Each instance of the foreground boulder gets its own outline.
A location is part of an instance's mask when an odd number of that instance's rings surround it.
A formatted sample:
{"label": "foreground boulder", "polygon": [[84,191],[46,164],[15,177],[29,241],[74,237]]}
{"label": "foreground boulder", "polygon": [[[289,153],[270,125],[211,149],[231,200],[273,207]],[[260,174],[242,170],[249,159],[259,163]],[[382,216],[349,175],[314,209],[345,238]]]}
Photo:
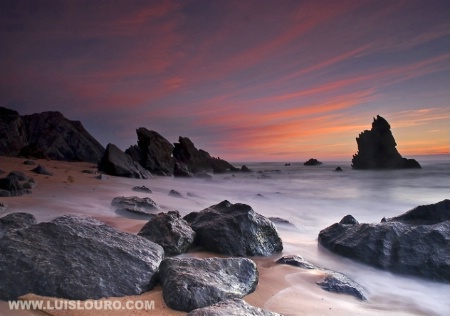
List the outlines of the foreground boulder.
{"label": "foreground boulder", "polygon": [[119,197],[115,197],[112,201],[112,205],[116,207],[117,209],[122,210],[128,211],[134,213],[149,215],[154,214],[155,211],[160,210],[156,203],[152,199],[147,197],[142,198],[135,196],[127,197],[121,196]]}
{"label": "foreground boulder", "polygon": [[100,161],[98,165],[98,170],[106,173],[110,175],[123,177],[134,178],[147,179],[151,177],[151,173],[143,168],[138,162],[133,160],[130,156],[126,154],[113,144],[108,144],[105,152]]}
{"label": "foreground boulder", "polygon": [[230,299],[206,307],[197,309],[187,314],[187,316],[229,316],[233,315],[258,316],[280,316],[280,314],[275,313],[256,307],[247,304],[244,300],[240,299]]}
{"label": "foreground boulder", "polygon": [[346,219],[323,230],[319,234],[318,240],[321,245],[335,253],[372,265],[379,268],[402,274],[416,275],[438,281],[450,282],[450,219],[449,215],[450,201],[445,200],[435,204],[417,207],[401,216],[390,219],[384,219],[380,224],[360,224],[356,221]]}
{"label": "foreground boulder", "polygon": [[366,130],[359,135],[356,139],[358,147],[358,152],[352,157],[352,167],[355,169],[390,169],[413,168],[422,168],[416,160],[403,158],[397,150],[396,147],[397,145],[390,129],[391,128],[388,122],[381,116],[378,115],[373,121],[371,130]]}
{"label": "foreground boulder", "polygon": [[32,214],[21,212],[12,213],[0,218],[0,239],[9,231],[11,231],[28,227],[37,223],[36,218]]}
{"label": "foreground boulder", "polygon": [[155,281],[155,274],[164,255],[163,249],[158,245],[138,236],[122,232],[91,218],[84,218],[71,215],[66,215],[45,223],[41,223],[6,233],[0,241],[0,300],[14,300],[21,296],[30,292],[39,295],[79,300],[98,299],[103,297],[137,295],[153,288]]}
{"label": "foreground boulder", "polygon": [[324,279],[320,282],[317,283],[321,288],[327,291],[341,294],[345,294],[353,296],[360,300],[364,301],[367,300],[365,296],[365,291],[362,286],[352,280],[345,275],[341,273],[327,269],[320,268],[307,261],[303,257],[296,255],[287,255],[277,260],[277,263],[290,265],[309,270],[316,270],[324,273],[325,275]]}
{"label": "foreground boulder", "polygon": [[249,259],[243,258],[208,258],[204,259],[190,258],[165,258],[160,265],[160,279],[163,289],[163,297],[166,304],[172,309],[189,312],[195,309],[207,306],[225,300],[235,298],[241,298],[255,290],[258,282],[258,272],[255,263]]}
{"label": "foreground boulder", "polygon": [[240,256],[266,256],[283,251],[283,245],[275,226],[270,220],[254,211],[249,205],[237,203],[232,204],[226,200],[218,204],[211,206],[199,212],[192,212],[184,217],[190,223],[192,228],[196,233],[196,243],[210,251],[229,255]]}
{"label": "foreground boulder", "polygon": [[177,255],[186,252],[193,242],[194,241],[195,233],[184,219],[182,219],[178,211],[171,211],[167,213],[160,213],[154,217],[142,227],[138,234],[138,235],[143,237],[162,246],[166,255]]}

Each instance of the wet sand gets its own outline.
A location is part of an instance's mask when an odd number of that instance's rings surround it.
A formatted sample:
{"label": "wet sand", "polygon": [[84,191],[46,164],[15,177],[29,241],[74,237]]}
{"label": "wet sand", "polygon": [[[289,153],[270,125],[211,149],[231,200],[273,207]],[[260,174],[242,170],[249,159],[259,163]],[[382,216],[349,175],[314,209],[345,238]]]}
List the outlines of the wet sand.
{"label": "wet sand", "polygon": [[[132,186],[142,185],[141,180],[127,179],[108,176],[106,180],[98,180],[95,174],[82,173],[83,170],[97,170],[93,163],[35,160],[36,164],[40,164],[54,174],[53,176],[38,175],[29,171],[36,166],[23,165],[25,159],[21,158],[0,157],[0,169],[6,172],[1,178],[11,171],[22,171],[37,181],[37,187],[32,190],[32,194],[18,197],[0,198],[0,201],[7,204],[7,209],[0,213],[0,217],[13,212],[28,212],[34,214],[38,221],[47,221],[61,215],[70,213],[94,217],[120,230],[136,234],[147,221],[141,217],[132,215],[125,217],[113,210],[110,205],[113,197],[121,195],[130,195],[145,196],[145,194],[131,191]],[[275,256],[264,258],[250,258],[257,263],[259,274],[259,283],[255,292],[243,297],[249,304],[287,315],[422,315],[420,311],[409,310],[404,312],[394,305],[385,306],[376,302],[361,302],[350,296],[328,293],[315,284],[323,279],[323,273],[305,270],[285,265],[275,264],[275,260],[289,253],[283,253]],[[154,310],[76,310],[14,311],[10,310],[7,302],[0,301],[0,315],[152,315],[183,315],[187,313],[172,310],[165,305],[160,286],[156,286],[152,291],[136,296],[113,298],[124,303],[129,300],[140,301],[154,301]],[[164,211],[179,209],[190,211],[203,209],[203,205],[197,201],[169,197],[166,192],[171,188],[183,190],[168,180],[162,181],[158,178],[153,178],[154,184],[152,199],[157,199]],[[204,252],[191,252],[183,256],[205,257],[222,256]],[[21,300],[42,299],[52,301],[58,298],[43,297],[30,294],[21,297]]]}

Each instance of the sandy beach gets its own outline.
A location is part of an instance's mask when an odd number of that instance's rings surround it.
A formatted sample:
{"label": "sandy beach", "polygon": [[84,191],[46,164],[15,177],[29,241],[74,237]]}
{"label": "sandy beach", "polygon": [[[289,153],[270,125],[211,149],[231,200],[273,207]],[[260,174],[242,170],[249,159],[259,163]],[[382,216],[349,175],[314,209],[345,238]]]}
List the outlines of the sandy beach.
{"label": "sandy beach", "polygon": [[[104,180],[96,179],[97,174],[82,173],[83,170],[97,171],[93,163],[35,160],[36,165],[40,164],[54,174],[53,176],[38,175],[30,171],[34,166],[24,165],[25,158],[0,157],[0,169],[6,172],[1,177],[5,176],[11,171],[21,171],[35,179],[38,186],[32,190],[32,194],[16,197],[0,198],[7,206],[0,216],[15,212],[28,212],[34,214],[39,222],[47,221],[64,214],[76,214],[86,216],[91,216],[120,230],[135,234],[146,223],[146,219],[130,216],[125,217],[113,210],[110,204],[113,197],[121,195],[141,195],[131,190],[134,185],[142,185],[140,180],[127,179],[108,176]],[[361,302],[350,296],[328,293],[315,284],[323,279],[323,274],[316,271],[309,271],[285,265],[275,264],[275,260],[288,253],[284,252],[275,256],[262,258],[250,258],[257,263],[259,274],[259,283],[256,291],[243,299],[250,304],[286,315],[399,315],[423,314],[420,311],[378,301]],[[186,313],[172,310],[164,304],[161,286],[157,285],[152,291],[135,296],[112,298],[121,302],[132,301],[154,301],[154,310],[115,310],[111,311],[63,310],[18,311],[10,310],[7,302],[0,301],[0,315],[144,315],[185,315]],[[145,183],[151,183],[152,199],[156,200],[164,211],[181,209],[188,211],[200,210],[204,207],[198,201],[186,199],[181,200],[167,195],[169,188],[185,190],[185,188],[167,178],[154,178]],[[203,252],[190,252],[182,256],[209,257],[221,257],[215,254]],[[41,297],[30,294],[19,298],[23,300],[58,300],[58,298]]]}

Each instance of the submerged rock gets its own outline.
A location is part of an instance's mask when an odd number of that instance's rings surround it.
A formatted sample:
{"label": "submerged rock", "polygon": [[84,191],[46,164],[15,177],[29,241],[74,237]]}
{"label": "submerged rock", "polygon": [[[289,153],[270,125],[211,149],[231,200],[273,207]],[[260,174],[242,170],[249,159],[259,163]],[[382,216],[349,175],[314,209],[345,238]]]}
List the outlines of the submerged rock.
{"label": "submerged rock", "polygon": [[78,300],[97,299],[104,297],[138,295],[153,288],[155,281],[155,274],[164,255],[163,249],[158,245],[136,235],[121,232],[92,218],[84,218],[71,215],[65,215],[49,222],[37,224],[6,233],[1,240],[0,245],[0,300],[15,300],[19,297],[30,292],[39,295]]}
{"label": "submerged rock", "polygon": [[191,225],[196,234],[196,243],[200,245],[209,251],[230,255],[241,256],[266,256],[283,251],[283,245],[275,226],[270,220],[255,212],[249,205],[237,203],[232,204],[226,200],[218,204],[211,206],[199,212],[195,212],[188,214],[185,218]]}
{"label": "submerged rock", "polygon": [[131,189],[134,191],[148,193],[152,193],[152,190],[149,188],[145,186],[136,186]]}
{"label": "submerged rock", "polygon": [[162,246],[166,255],[177,255],[186,252],[193,242],[194,241],[195,233],[184,219],[182,219],[178,211],[171,211],[167,213],[160,213],[154,217],[142,227],[138,234],[139,235]]}
{"label": "submerged rock", "polygon": [[327,291],[335,293],[351,295],[358,299],[363,301],[367,300],[365,296],[365,291],[362,286],[352,280],[345,275],[341,273],[327,269],[322,268],[315,265],[307,261],[303,257],[296,255],[288,255],[283,257],[276,261],[277,263],[284,264],[292,265],[301,268],[311,270],[317,270],[325,273],[325,277],[322,281],[317,283],[321,288]]}
{"label": "submerged rock", "polygon": [[122,196],[120,197],[115,197],[112,201],[112,205],[117,207],[118,209],[136,213],[149,215],[154,214],[155,211],[160,210],[156,203],[151,199],[147,197],[141,198],[136,196],[126,197]]}
{"label": "submerged rock", "polygon": [[398,273],[420,276],[434,280],[450,282],[450,229],[449,211],[450,207],[450,200],[445,200],[435,204],[418,207],[400,216],[389,219],[377,224],[337,223],[321,231],[318,240],[321,245],[335,253],[383,269]]}
{"label": "submerged rock", "polygon": [[269,311],[256,307],[250,305],[241,299],[230,299],[228,300],[222,301],[212,305],[194,310],[186,315],[189,316],[230,316],[234,315],[239,316],[243,315],[248,316],[280,316],[282,315]]}
{"label": "submerged rock", "polygon": [[391,131],[391,128],[388,122],[381,116],[377,115],[373,120],[371,131],[366,130],[358,135],[360,136],[356,138],[358,148],[358,152],[352,156],[352,167],[355,169],[390,169],[413,168],[422,168],[416,160],[403,158],[402,157],[396,148],[397,145]]}
{"label": "submerged rock", "polygon": [[182,194],[181,193],[177,191],[172,189],[173,190],[170,190],[168,195],[174,197],[180,198],[184,198]]}
{"label": "submerged rock", "polygon": [[161,263],[160,268],[160,279],[163,289],[163,297],[166,304],[172,309],[189,312],[195,309],[204,307],[225,300],[235,298],[241,298],[255,290],[258,282],[258,272],[255,263],[249,259],[243,258],[208,258],[204,259],[190,258],[166,258]]}

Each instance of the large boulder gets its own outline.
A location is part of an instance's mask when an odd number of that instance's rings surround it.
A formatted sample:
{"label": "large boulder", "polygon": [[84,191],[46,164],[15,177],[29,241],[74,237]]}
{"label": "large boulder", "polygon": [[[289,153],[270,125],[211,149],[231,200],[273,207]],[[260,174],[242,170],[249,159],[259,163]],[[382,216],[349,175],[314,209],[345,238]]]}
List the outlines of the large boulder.
{"label": "large boulder", "polygon": [[170,211],[167,213],[160,213],[154,217],[142,227],[138,234],[138,235],[143,237],[162,246],[166,255],[177,255],[186,252],[193,243],[195,235],[195,233],[184,219],[182,219],[178,211]]}
{"label": "large boulder", "polygon": [[190,258],[167,258],[162,261],[159,269],[160,273],[160,279],[163,289],[163,297],[166,304],[172,309],[189,312],[195,309],[211,305],[220,301],[235,298],[241,298],[255,290],[258,282],[258,272],[255,264],[252,260],[244,258],[208,258],[204,259]]}
{"label": "large boulder", "polygon": [[280,316],[282,315],[273,312],[256,307],[250,305],[243,300],[235,298],[237,299],[231,299],[224,301],[222,301],[212,305],[194,310],[187,314],[187,316],[234,316],[232,315],[241,316],[243,315],[248,316]]}
{"label": "large boulder", "polygon": [[36,218],[32,214],[21,212],[11,213],[1,218],[0,219],[0,239],[9,231],[11,231],[28,227],[37,223]]}
{"label": "large boulder", "polygon": [[159,208],[155,201],[148,197],[141,198],[136,196],[125,197],[123,196],[119,196],[112,199],[112,205],[116,207],[119,210],[123,210],[134,213],[148,215],[157,215],[153,213],[159,210]]}
{"label": "large boulder", "polygon": [[355,221],[341,221],[321,231],[318,240],[321,245],[335,253],[383,269],[398,273],[420,276],[438,281],[450,282],[450,223],[449,211],[450,207],[450,201],[446,200],[432,205],[422,206],[408,212],[401,216],[390,219],[384,219],[378,224],[359,224]]}
{"label": "large boulder", "polygon": [[397,145],[390,129],[391,128],[388,122],[381,116],[378,115],[373,121],[371,130],[366,130],[359,135],[356,139],[358,148],[358,152],[353,155],[352,166],[355,169],[390,169],[413,168],[422,168],[416,160],[403,158],[397,150],[396,147]]}
{"label": "large boulder", "polygon": [[26,293],[78,300],[97,299],[104,297],[138,295],[153,288],[158,267],[164,255],[163,249],[158,245],[136,235],[121,232],[92,218],[84,218],[71,215],[66,215],[48,222],[36,224],[20,229],[7,232],[0,241],[0,300],[14,300]]}
{"label": "large boulder", "polygon": [[25,127],[21,117],[18,112],[0,106],[0,156],[17,156],[20,152],[22,148],[28,144],[26,134]]}
{"label": "large boulder", "polygon": [[257,213],[248,205],[239,203],[233,204],[226,200],[218,204],[211,206],[199,212],[193,212],[184,217],[190,223],[192,228],[196,233],[196,243],[202,246],[207,250],[228,255],[243,256],[267,256],[276,253],[281,252],[283,248],[282,242],[277,232],[275,225],[267,218]]}
{"label": "large boulder", "polygon": [[138,162],[133,160],[130,156],[121,151],[115,144],[108,144],[105,152],[98,165],[98,170],[106,173],[110,175],[118,176],[123,177],[134,178],[147,179],[151,177],[151,173],[143,168]]}

